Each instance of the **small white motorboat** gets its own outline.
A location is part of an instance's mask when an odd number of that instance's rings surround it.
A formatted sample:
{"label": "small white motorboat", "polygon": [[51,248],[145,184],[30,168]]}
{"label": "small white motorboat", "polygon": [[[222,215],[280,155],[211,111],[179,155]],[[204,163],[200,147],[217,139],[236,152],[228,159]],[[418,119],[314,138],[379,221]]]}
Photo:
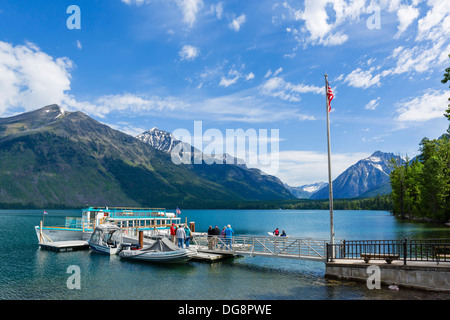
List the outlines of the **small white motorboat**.
{"label": "small white motorboat", "polygon": [[116,225],[108,224],[101,225],[97,225],[94,231],[88,241],[90,247],[93,251],[105,254],[113,255],[118,254],[121,250],[123,241],[121,228]]}
{"label": "small white motorboat", "polygon": [[183,263],[193,258],[196,254],[195,252],[188,249],[183,249],[179,248],[175,245],[167,238],[162,237],[157,239],[153,244],[146,246],[139,250],[134,250],[130,248],[124,248],[119,254],[120,257],[125,259],[151,262],[164,263]]}
{"label": "small white motorboat", "polygon": [[271,236],[281,238],[288,237],[290,237],[286,235],[282,236],[284,235],[278,235],[278,236],[272,233],[273,232],[268,232],[268,235]]}

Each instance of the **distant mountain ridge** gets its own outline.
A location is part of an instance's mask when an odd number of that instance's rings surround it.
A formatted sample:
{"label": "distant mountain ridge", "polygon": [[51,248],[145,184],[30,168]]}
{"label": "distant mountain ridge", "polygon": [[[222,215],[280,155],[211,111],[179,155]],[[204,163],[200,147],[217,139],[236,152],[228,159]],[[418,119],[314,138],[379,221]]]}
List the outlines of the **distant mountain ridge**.
{"label": "distant mountain ridge", "polygon": [[296,198],[303,199],[309,199],[312,195],[325,186],[328,186],[328,184],[324,182],[319,182],[312,184],[304,185],[297,187],[290,186],[286,184],[285,185],[288,189]]}
{"label": "distant mountain ridge", "polygon": [[[336,178],[333,182],[333,198],[352,198],[364,196],[374,196],[388,193],[391,191],[389,181],[390,181],[389,176],[391,170],[389,162],[393,157],[401,161],[400,157],[396,156],[392,153],[386,153],[379,151],[375,151],[370,157],[361,160],[351,166]],[[328,183],[324,187],[312,195],[309,199],[327,199],[329,196]]]}
{"label": "distant mountain ridge", "polygon": [[[265,200],[272,199],[293,199],[295,198],[284,185],[280,179],[274,176],[268,175],[258,169],[248,168],[243,160],[231,156],[227,154],[221,154],[211,155],[203,153],[189,144],[178,140],[171,133],[155,128],[153,128],[135,137],[138,139],[153,146],[159,150],[170,154],[179,143],[183,144],[184,150],[191,150],[192,157],[192,161],[185,166],[200,176],[223,186],[249,199]],[[221,160],[217,163],[213,163],[215,159]],[[196,156],[197,162],[193,161]]]}
{"label": "distant mountain ridge", "polygon": [[81,112],[68,112],[55,105],[50,105],[43,108],[11,117],[0,119],[0,190],[0,203],[26,205],[43,207],[47,205],[68,207],[101,206],[153,206],[174,207],[186,204],[236,200],[234,201],[289,199],[293,196],[274,178],[264,176],[257,172],[235,166],[230,170],[230,166],[225,166],[190,168],[186,166],[172,163],[170,155],[140,140],[102,124]]}

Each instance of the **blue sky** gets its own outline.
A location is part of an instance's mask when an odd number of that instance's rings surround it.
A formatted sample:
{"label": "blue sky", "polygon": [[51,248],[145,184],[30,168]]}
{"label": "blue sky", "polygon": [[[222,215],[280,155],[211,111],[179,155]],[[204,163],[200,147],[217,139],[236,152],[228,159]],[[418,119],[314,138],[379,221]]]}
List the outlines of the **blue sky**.
{"label": "blue sky", "polygon": [[[327,180],[326,121],[324,90],[324,73],[328,74],[334,94],[331,117],[333,173],[334,178],[349,166],[377,150],[412,156],[418,153],[418,144],[423,137],[436,138],[446,131],[449,123],[443,116],[450,93],[448,87],[440,83],[444,69],[450,65],[450,2],[437,0],[389,1],[342,0],[274,1],[145,0],[33,1],[16,0],[0,2],[0,116],[4,117],[56,103],[70,111],[79,110],[116,129],[135,135],[153,127],[172,132],[180,127],[194,133],[194,121],[202,121],[203,130],[216,129],[225,135],[226,129],[279,129],[279,169],[271,173],[293,186]],[[71,4],[80,7],[81,29],[69,29],[66,22],[73,14],[66,11]]]}

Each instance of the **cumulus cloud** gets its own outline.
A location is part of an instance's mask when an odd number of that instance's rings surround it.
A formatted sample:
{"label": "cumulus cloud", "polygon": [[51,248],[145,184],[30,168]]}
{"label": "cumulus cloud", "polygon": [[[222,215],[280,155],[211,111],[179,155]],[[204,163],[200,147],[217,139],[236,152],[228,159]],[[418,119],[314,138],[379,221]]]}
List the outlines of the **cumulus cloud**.
{"label": "cumulus cloud", "polygon": [[[365,0],[357,0],[348,2],[341,0],[306,0],[304,3],[304,9],[293,9],[287,2],[283,3],[283,7],[287,9],[291,17],[296,21],[303,22],[304,26],[297,29],[289,28],[286,30],[293,34],[299,42],[305,41],[314,45],[333,46],[340,45],[344,43],[348,40],[348,36],[339,28],[347,22],[357,21],[362,13],[365,13],[366,7]],[[333,9],[335,16],[334,23],[327,10],[327,6]],[[298,34],[306,34],[308,38],[298,37]]]}
{"label": "cumulus cloud", "polygon": [[395,37],[399,37],[413,22],[415,20],[416,20],[419,15],[419,10],[416,8],[412,6],[403,6],[397,11],[397,15],[399,22],[398,31]]}
{"label": "cumulus cloud", "polygon": [[184,45],[180,51],[179,54],[181,60],[194,60],[199,54],[199,49],[193,46],[189,45]]}
{"label": "cumulus cloud", "polygon": [[15,46],[5,42],[0,42],[0,114],[7,114],[13,112],[18,108],[27,111],[35,109],[52,103],[56,103],[60,104],[65,100],[66,94],[70,89],[70,81],[71,77],[70,72],[74,68],[74,63],[66,57],[54,58],[43,52],[35,45],[31,43]]}

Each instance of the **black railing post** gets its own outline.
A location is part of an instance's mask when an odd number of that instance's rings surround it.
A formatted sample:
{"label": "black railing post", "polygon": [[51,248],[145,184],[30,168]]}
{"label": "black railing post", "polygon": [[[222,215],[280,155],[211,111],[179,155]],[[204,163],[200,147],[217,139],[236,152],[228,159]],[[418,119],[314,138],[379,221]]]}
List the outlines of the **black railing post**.
{"label": "black railing post", "polygon": [[329,262],[329,243],[326,243],[326,261]]}
{"label": "black railing post", "polygon": [[407,239],[404,239],[403,250],[404,248],[404,265],[408,264],[407,263]]}

